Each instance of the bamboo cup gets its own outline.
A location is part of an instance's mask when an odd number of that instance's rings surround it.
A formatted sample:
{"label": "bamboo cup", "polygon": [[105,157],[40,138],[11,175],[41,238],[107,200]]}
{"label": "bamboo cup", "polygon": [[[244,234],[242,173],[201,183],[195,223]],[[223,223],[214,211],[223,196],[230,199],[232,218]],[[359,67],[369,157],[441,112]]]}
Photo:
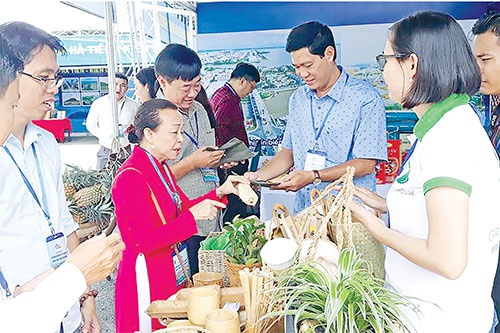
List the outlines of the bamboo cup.
{"label": "bamboo cup", "polygon": [[229,310],[219,309],[211,312],[207,314],[206,319],[206,328],[214,333],[240,333],[240,325],[238,315],[236,312]]}
{"label": "bamboo cup", "polygon": [[190,292],[188,298],[188,318],[193,324],[203,326],[205,325],[206,315],[213,310],[219,309],[220,305],[220,299],[217,290],[211,288],[203,287],[198,288],[193,288]]}

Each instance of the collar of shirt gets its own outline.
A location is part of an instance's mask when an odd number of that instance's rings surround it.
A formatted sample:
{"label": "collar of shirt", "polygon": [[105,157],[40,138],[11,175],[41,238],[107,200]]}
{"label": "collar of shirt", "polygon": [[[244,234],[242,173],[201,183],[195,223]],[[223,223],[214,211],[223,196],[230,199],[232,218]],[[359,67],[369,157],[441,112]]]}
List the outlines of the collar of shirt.
{"label": "collar of shirt", "polygon": [[449,111],[453,109],[458,106],[466,104],[469,102],[470,98],[467,94],[459,94],[453,93],[442,101],[433,104],[426,110],[422,116],[417,122],[414,128],[413,132],[416,136],[421,141],[426,133]]}
{"label": "collar of shirt", "polygon": [[[30,122],[29,122],[26,127],[24,138],[24,145],[23,149],[24,151],[30,147],[34,142],[38,142],[39,141],[42,134],[39,127],[36,126]],[[19,139],[12,134],[10,134],[6,142],[7,143],[8,142],[13,145],[18,145],[16,146],[21,147],[21,143],[20,143]]]}
{"label": "collar of shirt", "polygon": [[[325,96],[328,96],[337,102],[341,100],[344,90],[345,86],[346,88],[348,77],[349,77],[346,71],[340,66],[338,66],[338,67],[341,72],[341,73],[334,85],[333,85]],[[312,96],[316,99],[320,99],[317,95],[316,91],[309,88],[307,88],[306,95],[308,97]]]}
{"label": "collar of shirt", "polygon": [[241,99],[234,89],[229,82],[226,82],[225,85],[231,92],[234,96],[235,97],[240,101]]}

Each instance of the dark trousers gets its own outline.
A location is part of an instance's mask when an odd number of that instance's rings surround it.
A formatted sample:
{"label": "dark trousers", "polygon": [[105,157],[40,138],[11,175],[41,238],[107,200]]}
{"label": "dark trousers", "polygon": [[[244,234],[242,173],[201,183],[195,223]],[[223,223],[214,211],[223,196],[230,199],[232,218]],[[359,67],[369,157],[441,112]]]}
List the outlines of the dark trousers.
{"label": "dark trousers", "polygon": [[198,251],[200,247],[200,242],[204,240],[206,237],[204,236],[194,235],[183,242],[187,247],[188,256],[191,274],[192,275],[193,275],[199,272],[198,259]]}
{"label": "dark trousers", "polygon": [[[228,204],[226,208],[224,213],[223,218],[224,223],[233,221],[234,217],[239,214],[242,218],[254,215],[259,215],[258,206],[259,208],[259,203],[254,207],[250,207],[243,203],[239,197],[235,195],[231,194],[227,196],[228,200]],[[239,175],[244,175],[244,173],[248,171],[248,163],[240,164],[235,167],[226,170],[222,169],[218,169],[218,174],[220,181],[222,185],[233,172]]]}

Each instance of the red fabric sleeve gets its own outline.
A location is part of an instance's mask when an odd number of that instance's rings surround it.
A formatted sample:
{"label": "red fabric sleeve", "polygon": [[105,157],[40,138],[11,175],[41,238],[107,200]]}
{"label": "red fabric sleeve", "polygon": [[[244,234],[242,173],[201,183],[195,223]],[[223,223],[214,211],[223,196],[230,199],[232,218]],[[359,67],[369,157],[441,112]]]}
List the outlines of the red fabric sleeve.
{"label": "red fabric sleeve", "polygon": [[[114,181],[112,189],[112,196],[115,206],[115,212],[121,235],[126,246],[134,246],[142,253],[147,254],[157,250],[169,247],[192,236],[198,232],[196,224],[193,216],[189,210],[185,210],[176,218],[169,220],[169,216],[176,215],[172,212],[164,211],[162,212],[168,224],[163,225],[151,197],[151,191],[142,175],[135,171],[131,170],[122,172]],[[175,209],[173,202],[172,203],[172,209]]]}

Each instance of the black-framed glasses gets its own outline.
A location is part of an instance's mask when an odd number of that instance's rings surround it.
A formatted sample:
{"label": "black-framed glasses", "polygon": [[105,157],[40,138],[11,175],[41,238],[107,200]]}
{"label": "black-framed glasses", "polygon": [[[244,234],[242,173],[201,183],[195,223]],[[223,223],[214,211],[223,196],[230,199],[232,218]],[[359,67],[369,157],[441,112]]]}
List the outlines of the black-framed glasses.
{"label": "black-framed glasses", "polygon": [[389,57],[390,58],[403,59],[408,57],[410,55],[406,54],[380,54],[376,56],[376,59],[379,71],[383,71]]}
{"label": "black-framed glasses", "polygon": [[64,80],[63,75],[59,72],[57,73],[54,78],[47,78],[38,76],[22,71],[20,73],[24,75],[28,76],[40,82],[42,82],[43,87],[46,89],[53,89],[55,86],[58,90],[60,88]]}

